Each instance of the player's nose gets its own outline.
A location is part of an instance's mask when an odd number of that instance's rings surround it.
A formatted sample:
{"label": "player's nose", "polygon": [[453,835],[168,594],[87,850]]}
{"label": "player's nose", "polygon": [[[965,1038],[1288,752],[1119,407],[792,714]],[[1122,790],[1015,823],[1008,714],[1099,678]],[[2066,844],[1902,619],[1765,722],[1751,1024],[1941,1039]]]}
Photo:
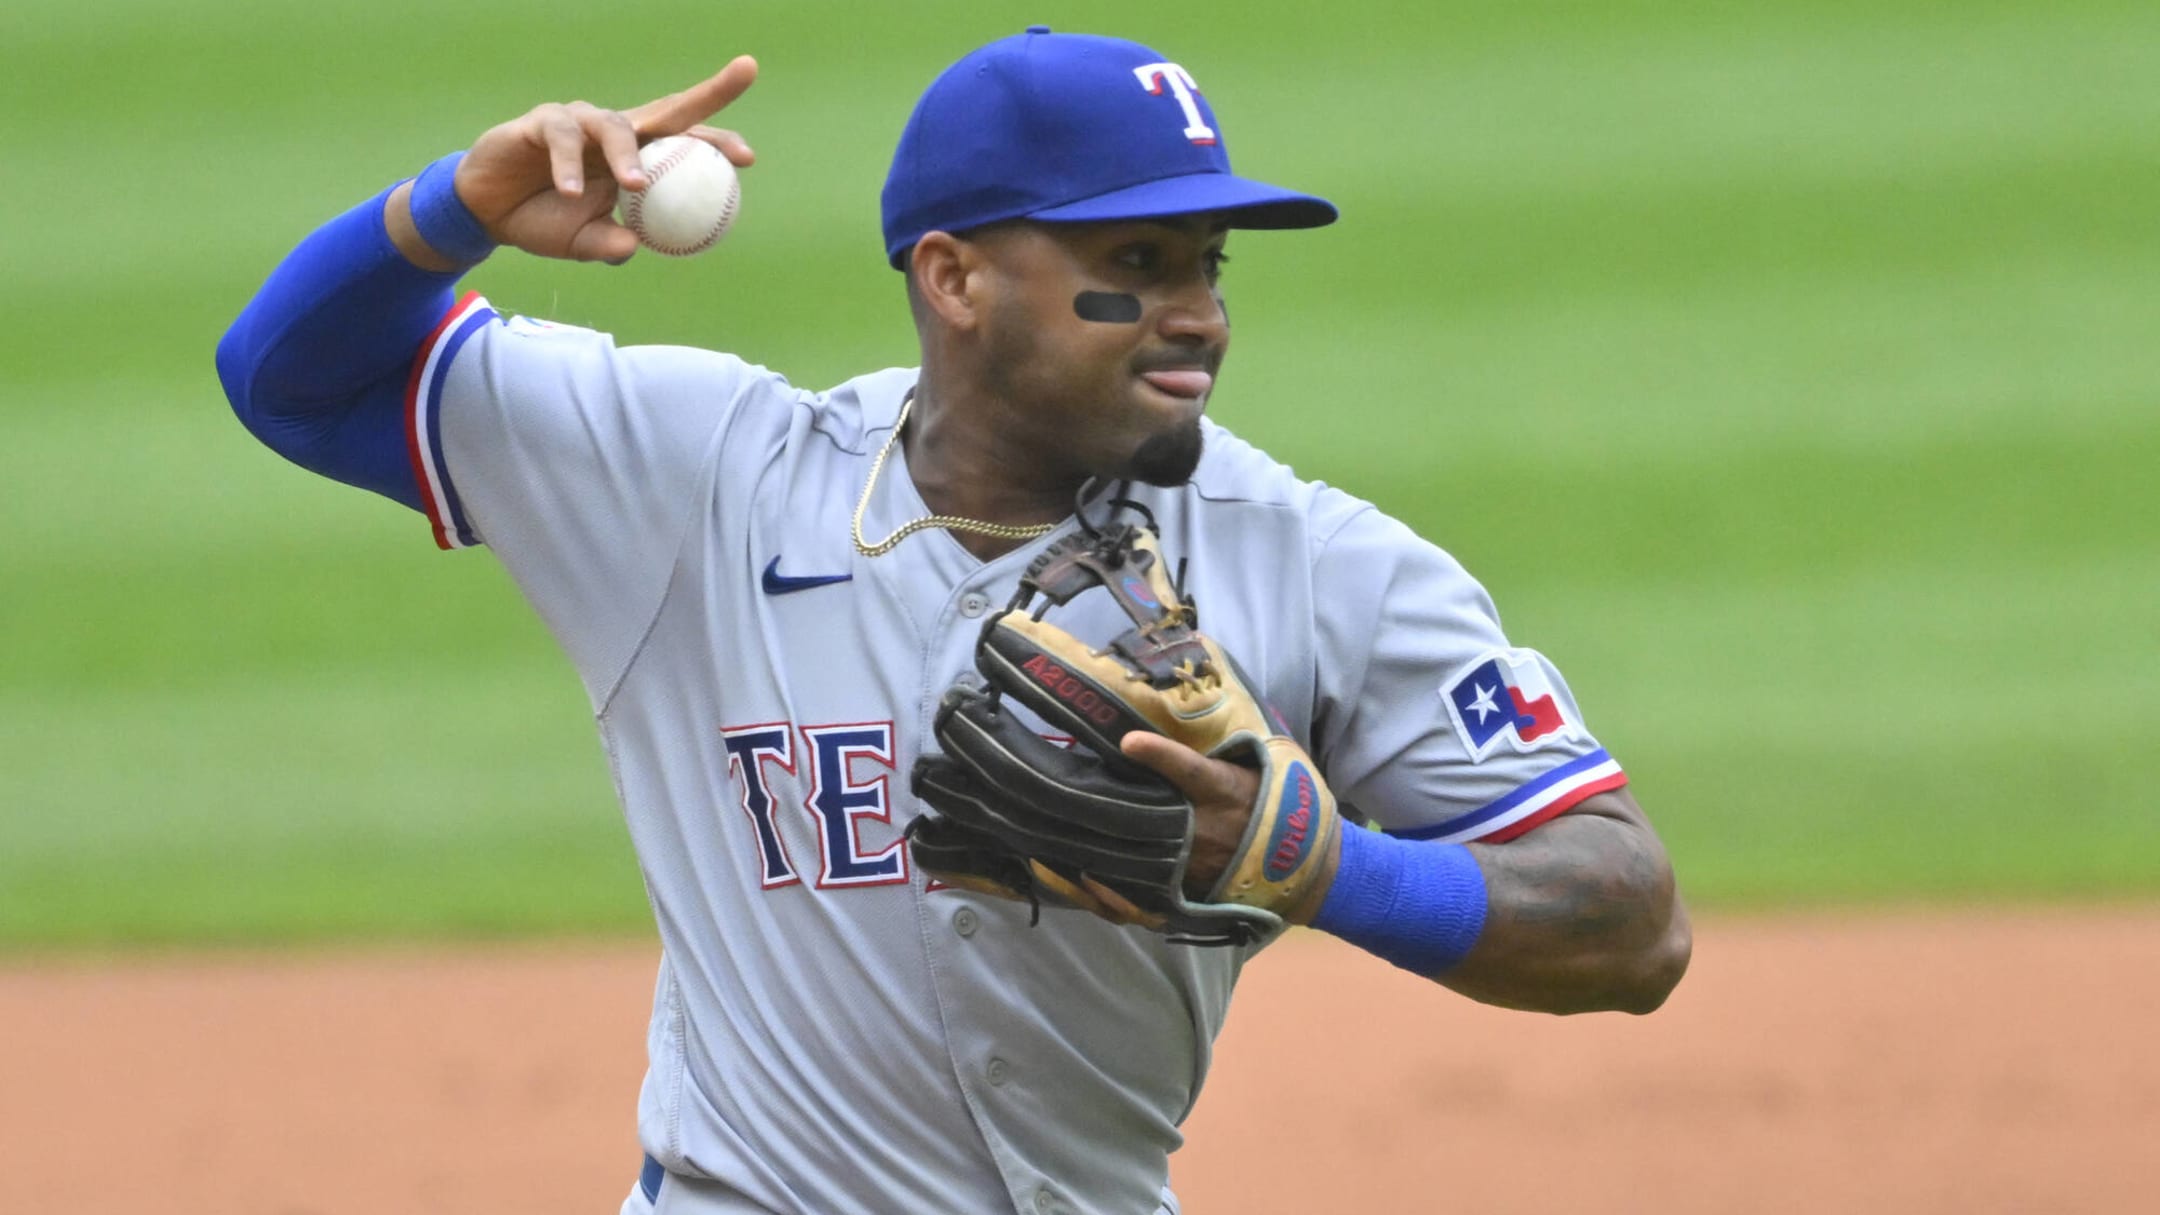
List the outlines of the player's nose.
{"label": "player's nose", "polygon": [[1228,318],[1220,294],[1212,283],[1199,280],[1182,287],[1160,314],[1159,331],[1164,337],[1182,345],[1194,345],[1216,348],[1226,345],[1228,338]]}

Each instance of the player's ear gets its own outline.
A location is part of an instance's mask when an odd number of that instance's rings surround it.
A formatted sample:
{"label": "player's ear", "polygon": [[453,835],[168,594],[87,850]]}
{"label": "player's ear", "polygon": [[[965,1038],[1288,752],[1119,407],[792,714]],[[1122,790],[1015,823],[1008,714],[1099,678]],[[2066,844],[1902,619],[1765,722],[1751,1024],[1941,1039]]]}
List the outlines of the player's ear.
{"label": "player's ear", "polygon": [[931,231],[918,241],[912,253],[912,284],[924,307],[945,326],[960,330],[971,330],[976,326],[979,309],[974,272],[978,269],[979,253],[971,244],[943,231]]}

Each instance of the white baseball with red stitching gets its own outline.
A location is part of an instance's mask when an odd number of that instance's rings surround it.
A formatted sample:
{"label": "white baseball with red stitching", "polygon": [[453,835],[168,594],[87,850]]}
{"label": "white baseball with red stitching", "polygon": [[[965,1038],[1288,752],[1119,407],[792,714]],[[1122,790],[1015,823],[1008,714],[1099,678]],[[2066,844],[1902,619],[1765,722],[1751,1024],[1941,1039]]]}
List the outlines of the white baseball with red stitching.
{"label": "white baseball with red stitching", "polygon": [[691,136],[679,135],[658,139],[643,147],[639,155],[649,183],[644,191],[622,191],[619,209],[621,222],[634,232],[645,247],[669,256],[688,256],[709,249],[726,234],[740,209],[740,180],[732,163],[713,146]]}

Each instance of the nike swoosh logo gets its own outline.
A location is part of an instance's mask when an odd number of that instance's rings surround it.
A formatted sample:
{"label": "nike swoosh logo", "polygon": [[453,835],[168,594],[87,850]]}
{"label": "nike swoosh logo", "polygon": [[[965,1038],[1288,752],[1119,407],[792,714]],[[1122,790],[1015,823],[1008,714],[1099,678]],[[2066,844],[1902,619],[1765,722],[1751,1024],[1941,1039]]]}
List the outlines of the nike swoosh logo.
{"label": "nike swoosh logo", "polygon": [[777,596],[852,580],[852,574],[824,575],[793,577],[781,575],[778,570],[780,558],[777,554],[763,570],[761,585],[765,594]]}

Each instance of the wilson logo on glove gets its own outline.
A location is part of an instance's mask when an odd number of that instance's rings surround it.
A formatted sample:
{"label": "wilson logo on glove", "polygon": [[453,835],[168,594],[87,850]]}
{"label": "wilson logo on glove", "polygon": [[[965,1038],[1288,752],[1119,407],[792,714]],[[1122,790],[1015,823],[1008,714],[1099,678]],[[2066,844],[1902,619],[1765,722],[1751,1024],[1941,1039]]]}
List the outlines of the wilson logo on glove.
{"label": "wilson logo on glove", "polygon": [[1292,763],[1287,772],[1278,808],[1278,818],[1270,840],[1264,875],[1268,881],[1282,881],[1291,875],[1304,859],[1318,807],[1319,796],[1314,776],[1304,764]]}

